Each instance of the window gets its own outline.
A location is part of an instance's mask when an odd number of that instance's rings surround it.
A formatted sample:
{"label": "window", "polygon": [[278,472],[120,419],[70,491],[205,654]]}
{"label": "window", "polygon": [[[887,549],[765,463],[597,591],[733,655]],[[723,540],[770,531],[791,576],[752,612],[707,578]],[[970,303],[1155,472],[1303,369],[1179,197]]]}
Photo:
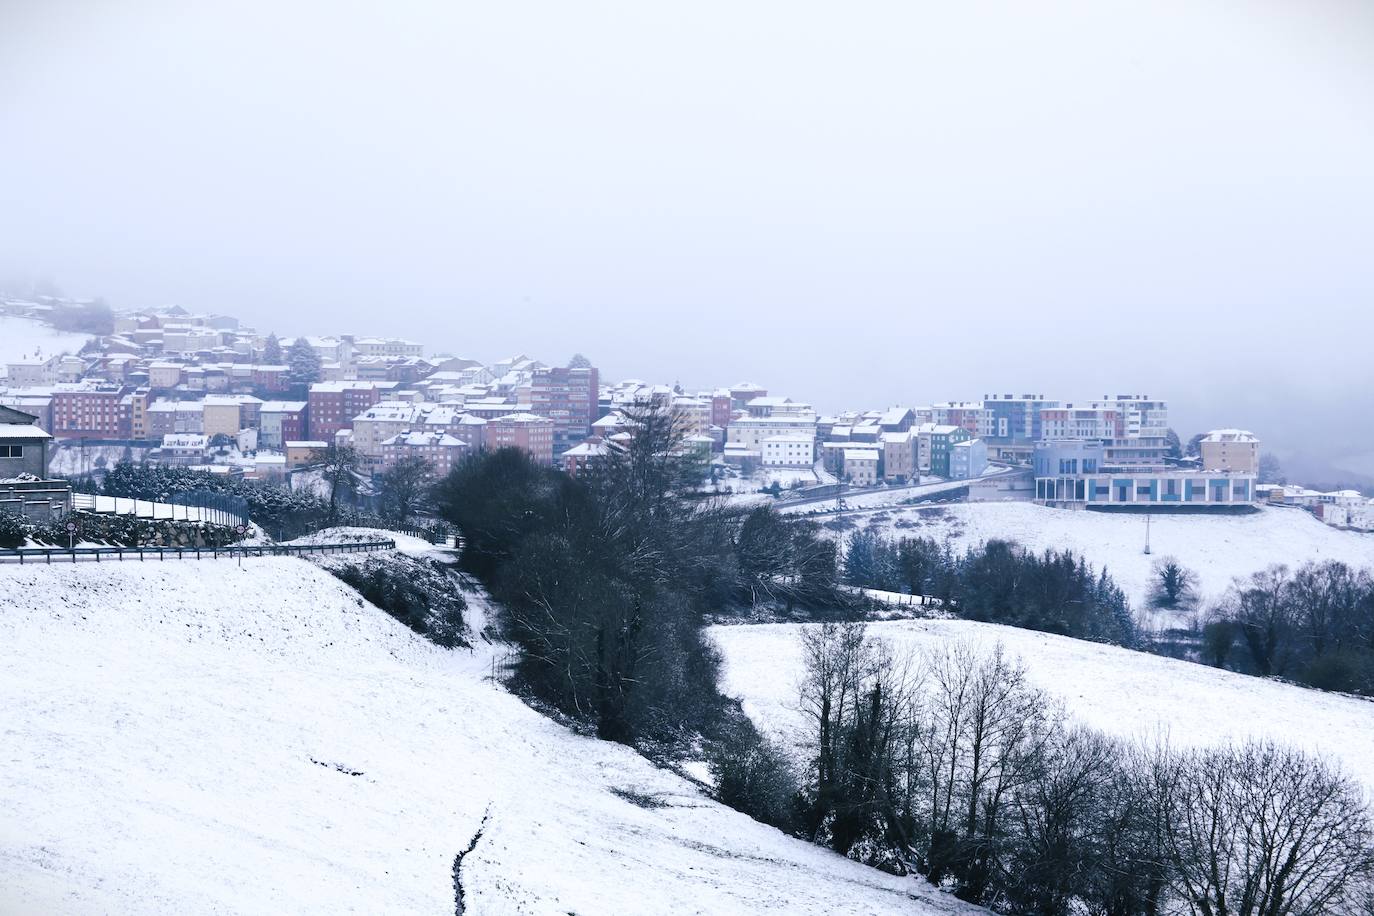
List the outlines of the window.
{"label": "window", "polygon": [[17,445],[0,445],[0,458],[21,458],[23,455],[23,446]]}

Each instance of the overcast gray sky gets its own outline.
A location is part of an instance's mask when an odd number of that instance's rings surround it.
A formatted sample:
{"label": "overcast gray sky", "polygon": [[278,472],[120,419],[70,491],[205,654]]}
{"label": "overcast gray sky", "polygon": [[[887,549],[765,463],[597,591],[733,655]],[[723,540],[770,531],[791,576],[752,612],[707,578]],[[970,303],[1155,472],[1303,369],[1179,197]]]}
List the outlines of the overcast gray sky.
{"label": "overcast gray sky", "polygon": [[103,295],[117,306],[173,302],[231,312],[266,330],[402,334],[483,359],[521,351],[555,362],[582,350],[609,373],[702,386],[752,379],[830,410],[1035,391],[1071,399],[1133,390],[1170,398],[1180,433],[1218,424],[1250,426],[1282,450],[1374,462],[1374,334],[1374,3],[1364,0],[1073,2],[468,2],[308,3],[0,0],[0,273],[47,274],[74,295]]}

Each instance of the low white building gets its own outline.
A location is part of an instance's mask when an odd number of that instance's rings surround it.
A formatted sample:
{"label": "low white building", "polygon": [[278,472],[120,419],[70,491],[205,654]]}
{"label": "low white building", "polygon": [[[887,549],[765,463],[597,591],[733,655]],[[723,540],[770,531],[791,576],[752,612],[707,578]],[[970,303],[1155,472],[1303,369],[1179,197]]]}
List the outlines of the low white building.
{"label": "low white building", "polygon": [[203,460],[208,452],[209,437],[203,434],[185,433],[176,433],[163,436],[161,447],[161,454],[164,459]]}
{"label": "low white building", "polygon": [[732,420],[727,429],[727,443],[740,445],[749,450],[761,452],[764,440],[774,437],[789,437],[798,436],[816,438],[816,420],[814,415],[798,417],[745,417]]}
{"label": "low white building", "polygon": [[804,436],[789,436],[783,435],[765,438],[761,445],[762,464],[766,467],[812,467],[815,462],[815,438]]}

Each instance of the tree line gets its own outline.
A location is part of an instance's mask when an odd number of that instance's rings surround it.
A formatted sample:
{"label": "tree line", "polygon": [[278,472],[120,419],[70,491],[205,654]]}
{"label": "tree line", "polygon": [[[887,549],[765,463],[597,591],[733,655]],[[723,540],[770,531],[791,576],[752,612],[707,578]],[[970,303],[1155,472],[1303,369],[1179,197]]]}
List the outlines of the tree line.
{"label": "tree line", "polygon": [[1139,641],[1127,597],[1104,570],[1098,573],[1081,557],[1066,550],[1036,554],[1007,541],[995,539],[957,555],[950,546],[924,537],[884,538],[865,530],[850,535],[844,553],[844,582],[854,586],[935,597],[961,618],[1007,625],[1134,647]]}
{"label": "tree line", "polygon": [[1224,596],[1202,615],[1200,654],[1207,664],[1266,677],[1281,677],[1322,689],[1374,695],[1374,575],[1338,561],[1308,562],[1295,569],[1276,564],[1233,583]]}
{"label": "tree line", "polygon": [[852,858],[900,874],[915,873],[969,901],[1014,914],[1130,916],[1183,913],[1199,916],[1289,916],[1367,911],[1374,872],[1374,830],[1365,798],[1354,781],[1321,759],[1263,740],[1179,751],[1166,743],[1126,743],[1071,723],[1058,706],[1028,682],[1023,666],[996,647],[984,652],[955,643],[920,657],[901,657],[855,622],[808,627],[801,636],[806,669],[799,700],[807,721],[805,765],[797,772],[782,753],[760,738],[738,741],[712,761],[727,803]]}

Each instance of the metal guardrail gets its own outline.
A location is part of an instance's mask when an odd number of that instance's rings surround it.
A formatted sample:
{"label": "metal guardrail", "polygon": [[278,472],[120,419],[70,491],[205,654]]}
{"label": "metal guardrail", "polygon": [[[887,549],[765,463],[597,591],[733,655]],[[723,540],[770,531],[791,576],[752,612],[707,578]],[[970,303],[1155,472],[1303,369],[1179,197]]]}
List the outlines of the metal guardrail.
{"label": "metal guardrail", "polygon": [[55,558],[74,563],[81,559],[98,562],[104,557],[117,561],[139,560],[144,561],[151,559],[164,561],[170,556],[176,559],[203,559],[207,554],[213,559],[230,559],[248,557],[287,556],[302,556],[316,554],[368,552],[395,549],[396,541],[388,539],[363,542],[346,542],[316,545],[270,545],[207,547],[103,547],[59,548],[25,548],[0,550],[0,562],[37,563],[51,564]]}

